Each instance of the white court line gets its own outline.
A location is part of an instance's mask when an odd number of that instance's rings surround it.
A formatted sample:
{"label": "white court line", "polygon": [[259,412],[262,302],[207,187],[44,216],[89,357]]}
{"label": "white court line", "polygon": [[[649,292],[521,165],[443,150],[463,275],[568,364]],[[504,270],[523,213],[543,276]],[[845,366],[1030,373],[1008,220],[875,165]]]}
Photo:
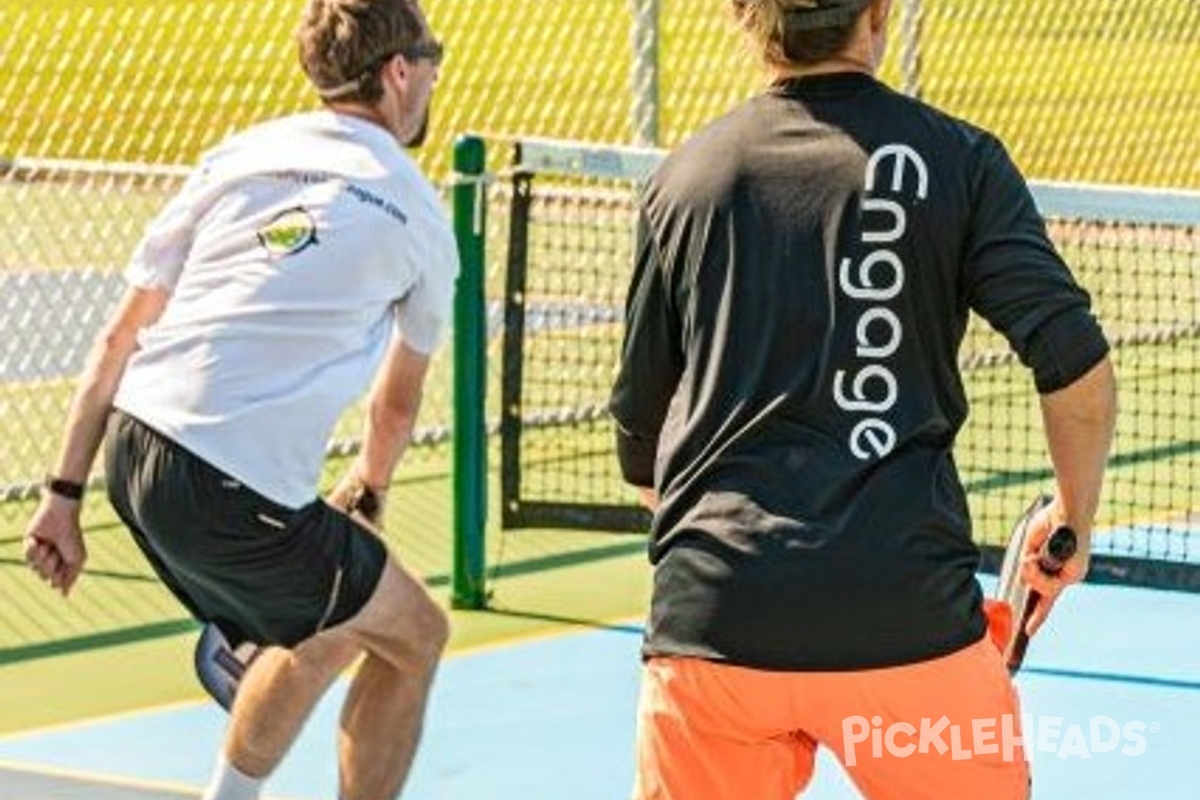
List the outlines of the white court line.
{"label": "white court line", "polygon": [[[0,759],[0,769],[43,777],[57,778],[107,786],[139,790],[167,792],[193,798],[197,792],[203,792],[204,787],[185,784],[176,782],[141,779],[48,766],[37,764],[30,764]],[[311,800],[311,798],[295,798],[273,795],[263,800]]]}

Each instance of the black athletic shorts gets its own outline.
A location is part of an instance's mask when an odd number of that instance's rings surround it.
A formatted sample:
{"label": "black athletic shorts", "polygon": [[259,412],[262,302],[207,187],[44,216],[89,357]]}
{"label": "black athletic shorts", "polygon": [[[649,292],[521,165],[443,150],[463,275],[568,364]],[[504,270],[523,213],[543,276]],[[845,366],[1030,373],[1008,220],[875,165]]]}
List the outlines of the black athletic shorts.
{"label": "black athletic shorts", "polygon": [[106,476],[109,499],[160,578],[198,620],[215,623],[235,646],[243,640],[291,647],[319,631],[349,619],[363,607],[376,588],[386,561],[387,549],[378,536],[319,499],[295,510],[267,499],[129,415],[115,410],[109,421],[106,449]]}

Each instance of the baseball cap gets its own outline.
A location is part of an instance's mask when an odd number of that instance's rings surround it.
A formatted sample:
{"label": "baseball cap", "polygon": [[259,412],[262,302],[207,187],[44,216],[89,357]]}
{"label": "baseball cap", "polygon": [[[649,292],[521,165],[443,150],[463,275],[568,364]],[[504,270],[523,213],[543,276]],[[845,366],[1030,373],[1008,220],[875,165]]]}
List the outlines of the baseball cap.
{"label": "baseball cap", "polygon": [[853,21],[858,15],[873,0],[799,0],[788,5],[785,12],[789,18],[789,23],[796,28],[806,30],[844,26]]}

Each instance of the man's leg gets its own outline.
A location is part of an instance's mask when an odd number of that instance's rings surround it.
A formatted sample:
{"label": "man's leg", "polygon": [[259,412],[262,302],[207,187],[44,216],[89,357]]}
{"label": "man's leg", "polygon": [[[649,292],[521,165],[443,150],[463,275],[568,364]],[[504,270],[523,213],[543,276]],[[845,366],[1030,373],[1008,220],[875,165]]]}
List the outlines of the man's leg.
{"label": "man's leg", "polygon": [[294,741],[311,711],[337,675],[354,661],[360,651],[347,639],[319,636],[310,638],[293,649],[268,648],[257,657],[241,682],[231,714],[224,752],[226,760],[244,775],[261,778],[271,773]]}
{"label": "man's leg", "polygon": [[435,666],[449,633],[446,618],[419,582],[390,557],[379,535],[320,501],[300,509],[284,508],[220,471],[134,419],[117,412],[109,432],[108,471],[112,500],[163,579],[199,620],[224,621],[248,640],[286,645],[263,652],[242,678],[221,760],[205,800],[254,800],[262,780],[281,761],[315,704],[334,679],[361,654],[367,655],[352,685],[342,721],[341,763],[344,800],[389,799],[397,794],[411,763]]}
{"label": "man's leg", "polygon": [[343,626],[349,629],[366,651],[366,657],[354,677],[342,712],[339,744],[340,800],[390,800],[398,795],[410,768],[420,736],[426,703],[437,664],[450,632],[446,615],[431,599],[419,581],[390,559],[375,594],[363,611]]}
{"label": "man's leg", "polygon": [[[341,800],[389,800],[397,796],[408,772],[419,737],[426,700],[439,656],[448,636],[446,617],[415,578],[389,558],[374,594],[360,612],[342,624],[310,638],[291,650],[270,648],[256,660],[243,681],[234,705],[224,751],[225,760],[240,774],[258,779],[271,773],[295,739],[312,708],[337,675],[362,651],[367,655],[353,678],[342,716],[340,744]],[[223,800],[220,794],[213,794],[209,800]]]}

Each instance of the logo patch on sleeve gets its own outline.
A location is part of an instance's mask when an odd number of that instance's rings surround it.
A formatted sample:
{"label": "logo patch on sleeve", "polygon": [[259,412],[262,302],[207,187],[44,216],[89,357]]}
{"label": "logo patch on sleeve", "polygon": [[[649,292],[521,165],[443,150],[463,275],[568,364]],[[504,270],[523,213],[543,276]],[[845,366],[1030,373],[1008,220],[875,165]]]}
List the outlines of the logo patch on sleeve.
{"label": "logo patch on sleeve", "polygon": [[296,254],[310,246],[318,243],[316,233],[316,223],[309,211],[301,207],[296,207],[282,212],[276,216],[265,226],[257,231],[257,235],[262,245],[272,256],[282,257]]}

